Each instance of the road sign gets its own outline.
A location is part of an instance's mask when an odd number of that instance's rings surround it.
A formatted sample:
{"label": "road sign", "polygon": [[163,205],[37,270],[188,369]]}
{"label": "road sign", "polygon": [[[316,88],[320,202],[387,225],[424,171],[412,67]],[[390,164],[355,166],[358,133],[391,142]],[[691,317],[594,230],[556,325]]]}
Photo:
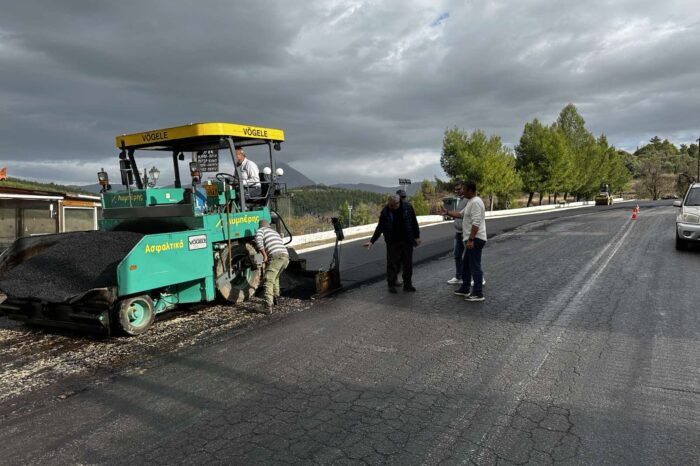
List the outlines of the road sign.
{"label": "road sign", "polygon": [[208,151],[197,152],[197,161],[202,172],[219,172],[219,157],[218,150],[208,150]]}
{"label": "road sign", "polygon": [[402,185],[409,185],[411,184],[411,180],[409,179],[399,178],[399,184]]}

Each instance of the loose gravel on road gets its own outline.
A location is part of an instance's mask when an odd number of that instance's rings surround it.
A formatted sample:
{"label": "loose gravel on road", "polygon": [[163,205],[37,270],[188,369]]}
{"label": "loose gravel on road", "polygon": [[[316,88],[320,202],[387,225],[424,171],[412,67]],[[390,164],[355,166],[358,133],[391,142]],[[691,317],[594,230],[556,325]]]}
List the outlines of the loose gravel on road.
{"label": "loose gravel on road", "polygon": [[263,304],[257,297],[252,300],[239,306],[221,305],[201,305],[160,315],[153,327],[145,334],[136,338],[124,337],[101,337],[78,333],[28,326],[0,316],[0,407],[0,418],[58,399],[62,399],[109,379],[114,374],[142,369],[150,361],[200,342],[308,309],[312,301],[298,299],[282,298],[270,317],[254,312]]}

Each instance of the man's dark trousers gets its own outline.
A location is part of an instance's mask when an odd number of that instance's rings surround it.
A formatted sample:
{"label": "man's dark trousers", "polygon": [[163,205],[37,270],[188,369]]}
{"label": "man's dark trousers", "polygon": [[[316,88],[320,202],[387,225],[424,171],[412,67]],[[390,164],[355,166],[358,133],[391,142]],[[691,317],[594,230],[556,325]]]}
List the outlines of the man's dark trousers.
{"label": "man's dark trousers", "polygon": [[399,241],[397,242],[386,242],[387,254],[387,280],[389,287],[395,287],[398,275],[402,270],[403,286],[412,286],[412,267],[413,243],[408,241]]}
{"label": "man's dark trousers", "polygon": [[483,272],[481,266],[482,251],[486,243],[483,239],[475,238],[473,241],[473,249],[465,249],[463,264],[463,284],[459,289],[468,293],[471,280],[473,279],[474,284],[471,290],[472,295],[483,295]]}
{"label": "man's dark trousers", "polygon": [[463,235],[461,231],[455,233],[453,253],[454,253],[455,267],[455,278],[462,279],[463,275],[463,271],[464,249]]}

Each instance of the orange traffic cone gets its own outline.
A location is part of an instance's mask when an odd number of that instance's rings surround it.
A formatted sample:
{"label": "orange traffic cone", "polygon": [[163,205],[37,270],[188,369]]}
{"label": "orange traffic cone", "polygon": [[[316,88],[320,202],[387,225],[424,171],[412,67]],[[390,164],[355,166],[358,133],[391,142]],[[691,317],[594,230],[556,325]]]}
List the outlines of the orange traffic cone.
{"label": "orange traffic cone", "polygon": [[637,213],[636,209],[633,209],[632,214],[631,220],[632,218],[632,220],[636,220],[637,218]]}

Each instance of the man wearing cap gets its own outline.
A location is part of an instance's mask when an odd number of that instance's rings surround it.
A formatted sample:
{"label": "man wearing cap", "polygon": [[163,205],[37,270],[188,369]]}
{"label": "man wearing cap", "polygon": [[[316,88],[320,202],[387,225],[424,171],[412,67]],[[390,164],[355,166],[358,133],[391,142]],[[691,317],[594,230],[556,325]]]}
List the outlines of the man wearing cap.
{"label": "man wearing cap", "polygon": [[420,245],[420,232],[415,212],[409,203],[401,201],[399,195],[390,195],[386,206],[382,209],[376,229],[371,239],[363,245],[369,249],[383,234],[387,250],[387,280],[389,292],[396,294],[397,278],[402,269],[403,285],[404,291],[415,292],[416,290],[412,283],[412,264],[413,248]]}

